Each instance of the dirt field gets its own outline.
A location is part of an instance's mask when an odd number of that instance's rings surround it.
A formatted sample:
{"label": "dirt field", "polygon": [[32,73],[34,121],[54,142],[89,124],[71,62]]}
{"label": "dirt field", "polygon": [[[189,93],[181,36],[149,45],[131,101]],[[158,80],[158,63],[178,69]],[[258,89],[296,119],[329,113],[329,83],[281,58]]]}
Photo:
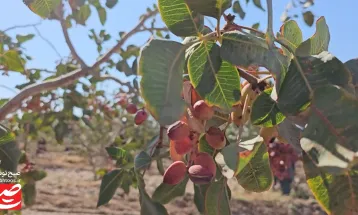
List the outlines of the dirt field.
{"label": "dirt field", "polygon": [[[45,179],[37,183],[37,203],[30,208],[26,208],[22,211],[24,215],[60,215],[65,214],[76,215],[86,214],[131,215],[139,215],[140,210],[137,190],[131,189],[130,195],[125,195],[121,189],[118,189],[114,197],[108,205],[97,208],[96,207],[100,184],[100,180],[94,181],[91,168],[86,159],[79,156],[67,154],[64,152],[48,152],[36,158],[35,161],[37,166],[43,168],[47,171],[48,175]],[[321,215],[325,214],[314,200],[308,190],[307,186],[304,182],[304,177],[299,163],[295,181],[294,190],[290,196],[282,196],[277,188],[273,188],[269,191],[261,194],[245,192],[234,180],[230,181],[230,187],[232,191],[233,198],[231,202],[231,207],[234,215]],[[179,197],[169,204],[165,205],[171,215],[197,215],[198,213],[193,202],[193,185],[189,183],[184,197]],[[148,171],[146,179],[146,190],[151,194],[162,179],[153,164],[151,169]]]}

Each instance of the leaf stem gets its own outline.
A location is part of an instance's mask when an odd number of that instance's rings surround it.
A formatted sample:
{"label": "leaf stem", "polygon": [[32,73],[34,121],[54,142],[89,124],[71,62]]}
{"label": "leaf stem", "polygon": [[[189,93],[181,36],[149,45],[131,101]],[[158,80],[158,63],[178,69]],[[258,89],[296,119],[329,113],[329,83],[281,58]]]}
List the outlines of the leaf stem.
{"label": "leaf stem", "polygon": [[272,4],[272,0],[267,0],[268,17],[268,23],[267,28],[266,37],[269,47],[273,47],[274,45],[274,38],[273,27],[273,13]]}
{"label": "leaf stem", "polygon": [[285,47],[288,51],[292,53],[293,57],[293,59],[297,67],[310,93],[310,97],[312,97],[313,93],[313,90],[308,80],[305,75],[303,70],[294,52],[290,47],[280,41],[281,40],[276,39],[274,40],[282,46]]}

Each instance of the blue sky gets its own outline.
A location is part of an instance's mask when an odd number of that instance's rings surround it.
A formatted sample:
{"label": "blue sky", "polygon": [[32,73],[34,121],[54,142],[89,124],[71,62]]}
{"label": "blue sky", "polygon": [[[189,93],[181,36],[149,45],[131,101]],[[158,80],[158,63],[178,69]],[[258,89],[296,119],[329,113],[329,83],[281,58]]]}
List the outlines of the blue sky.
{"label": "blue sky", "polygon": [[[70,36],[78,53],[89,65],[93,64],[98,56],[95,44],[88,38],[88,30],[93,28],[98,32],[103,28],[112,35],[112,40],[104,46],[104,50],[109,49],[119,37],[117,32],[130,30],[138,21],[139,16],[145,12],[146,8],[156,2],[156,0],[120,0],[116,7],[108,11],[106,25],[102,26],[99,21],[97,13],[93,8],[92,14],[87,23],[87,27],[76,25],[69,30]],[[312,10],[317,17],[321,16],[325,16],[331,33],[331,39],[329,50],[331,52],[344,62],[350,59],[358,57],[357,27],[358,15],[357,11],[358,5],[358,0],[333,1],[321,0],[316,0]],[[15,25],[20,25],[36,23],[40,21],[40,18],[34,14],[24,5],[22,0],[7,0],[2,3],[2,10],[0,14],[0,29],[2,30]],[[35,58],[28,64],[28,68],[41,68],[54,69],[59,58],[58,56],[45,41],[38,37],[26,43],[25,47],[28,54]],[[44,20],[38,28],[43,36],[47,38],[51,41],[62,56],[69,56],[69,50],[64,41],[59,22]],[[266,14],[251,4],[246,5],[244,0],[240,0],[243,7],[246,12],[246,16],[244,20],[237,19],[237,24],[249,26],[260,21],[260,30],[265,30],[266,26]],[[280,16],[284,10],[286,5],[289,0],[273,0],[274,9],[274,30],[277,32],[282,24],[280,20]],[[10,73],[10,77],[4,76],[0,76],[0,86],[4,85],[17,91],[15,86],[26,81],[24,77],[15,73]],[[302,30],[304,38],[310,37],[315,32],[315,27],[308,27],[300,16],[297,21]],[[149,37],[149,33],[141,33],[131,38],[126,44],[131,44],[142,45]],[[36,33],[32,27],[13,30],[9,32],[10,35]],[[12,97],[16,94],[9,90],[0,87],[0,98]],[[108,87],[113,90],[119,85],[111,82],[104,82],[102,88]],[[122,77],[118,72],[113,71],[112,74]],[[165,25],[160,21],[157,26]],[[261,0],[264,6],[266,1]],[[160,20],[159,15],[157,20]],[[232,12],[228,10],[227,13]]]}

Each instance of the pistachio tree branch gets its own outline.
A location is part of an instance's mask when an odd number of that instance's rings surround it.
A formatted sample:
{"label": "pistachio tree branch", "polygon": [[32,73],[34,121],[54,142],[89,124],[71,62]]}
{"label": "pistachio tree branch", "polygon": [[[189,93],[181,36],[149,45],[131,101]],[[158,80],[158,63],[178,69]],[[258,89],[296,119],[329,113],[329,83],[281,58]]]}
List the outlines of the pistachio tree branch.
{"label": "pistachio tree branch", "polygon": [[80,64],[82,68],[84,68],[88,67],[81,57],[80,57],[75,49],[71,40],[69,36],[68,30],[65,19],[64,18],[63,7],[60,7],[60,22],[63,34],[65,38],[66,43],[68,46],[70,50],[71,54],[75,60],[77,60],[79,64]]}
{"label": "pistachio tree branch", "polygon": [[138,24],[134,28],[121,38],[113,48],[101,58],[90,67],[85,67],[78,69],[66,74],[53,79],[30,85],[21,90],[16,96],[12,98],[5,104],[0,108],[0,121],[5,119],[6,116],[21,107],[22,101],[31,96],[37,95],[39,93],[56,89],[60,87],[64,87],[73,84],[77,80],[88,75],[95,74],[99,72],[98,67],[103,63],[109,60],[113,53],[115,53],[130,37],[139,32],[141,32],[141,29],[145,22],[147,20],[159,12],[156,10],[148,13],[143,16]]}

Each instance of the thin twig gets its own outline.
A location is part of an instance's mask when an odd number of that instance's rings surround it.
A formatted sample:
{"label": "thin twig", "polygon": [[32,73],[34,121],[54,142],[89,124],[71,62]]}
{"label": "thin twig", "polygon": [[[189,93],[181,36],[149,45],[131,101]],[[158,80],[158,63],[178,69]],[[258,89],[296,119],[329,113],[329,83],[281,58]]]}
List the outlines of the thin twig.
{"label": "thin twig", "polygon": [[120,48],[127,40],[129,38],[135,34],[141,31],[141,29],[147,19],[157,14],[158,12],[158,10],[154,10],[143,16],[142,17],[139,23],[129,32],[123,36],[121,40],[119,40],[117,44],[98,60],[92,67],[92,68],[96,68],[103,63],[109,60],[109,59],[112,55],[114,53],[118,50],[120,49]]}
{"label": "thin twig", "polygon": [[0,85],[0,87],[4,88],[16,94],[19,93],[13,89],[9,87],[4,85]]}
{"label": "thin twig", "polygon": [[48,44],[55,52],[58,56],[58,57],[62,59],[63,58],[56,48],[53,44],[53,43],[43,36],[36,26],[33,26],[33,27],[35,30],[38,36],[42,39],[47,43],[48,43]]}
{"label": "thin twig", "polygon": [[123,86],[127,86],[129,88],[129,92],[131,92],[131,90],[132,86],[131,86],[130,82],[124,82],[118,78],[110,75],[103,75],[98,78],[101,80],[112,80],[118,83]]}
{"label": "thin twig", "polygon": [[60,22],[63,34],[65,38],[65,40],[70,50],[71,54],[78,62],[81,66],[83,68],[84,68],[88,67],[81,57],[79,56],[72,43],[68,33],[68,29],[66,23],[66,22],[63,17],[63,7],[60,7]]}
{"label": "thin twig", "polygon": [[20,25],[16,25],[8,28],[2,31],[5,32],[19,28],[22,28],[35,27],[41,24],[41,21],[37,22],[39,23],[30,24]]}
{"label": "thin twig", "polygon": [[169,31],[169,29],[165,27],[159,28],[149,28],[145,27],[140,30],[141,31],[148,31],[152,33],[154,31]]}

